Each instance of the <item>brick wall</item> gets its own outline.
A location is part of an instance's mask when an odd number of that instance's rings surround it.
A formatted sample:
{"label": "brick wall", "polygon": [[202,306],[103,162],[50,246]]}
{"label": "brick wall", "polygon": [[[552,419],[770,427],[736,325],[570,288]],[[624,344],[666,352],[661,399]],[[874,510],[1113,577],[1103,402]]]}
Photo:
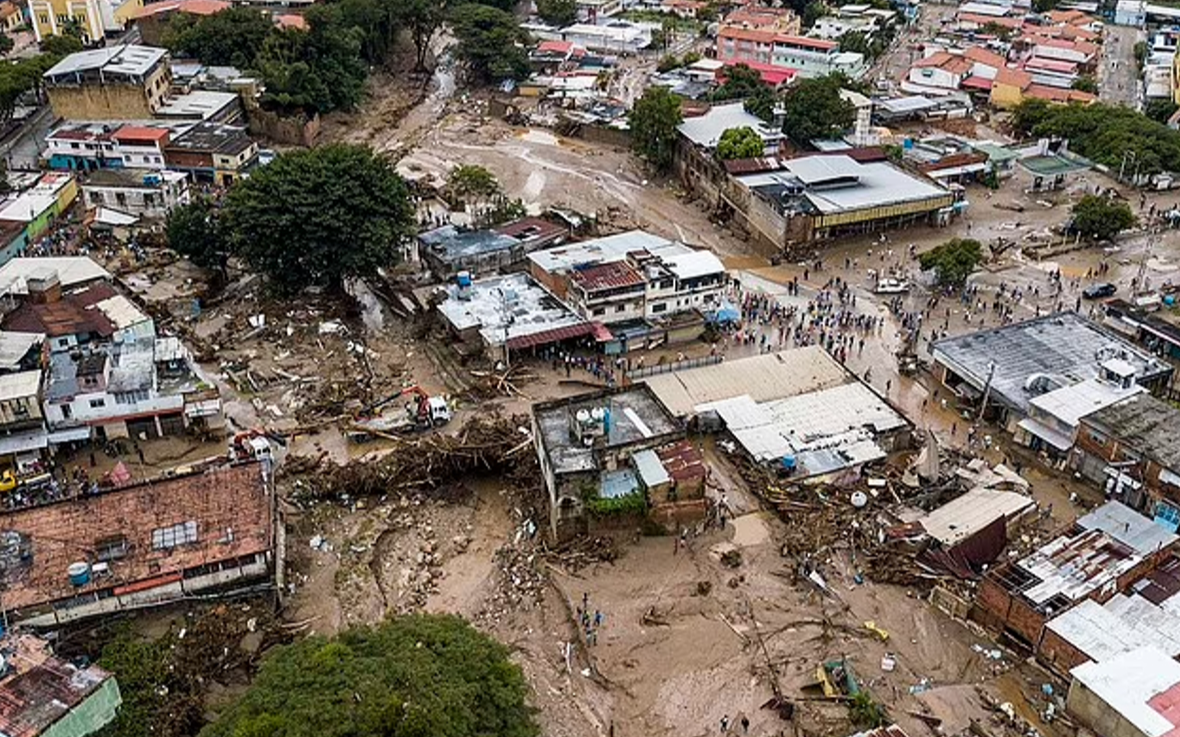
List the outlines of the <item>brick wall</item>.
{"label": "brick wall", "polygon": [[1068,672],[1073,668],[1091,660],[1086,655],[1051,630],[1045,628],[1038,652],[1038,657],[1046,665],[1064,677],[1068,677]]}

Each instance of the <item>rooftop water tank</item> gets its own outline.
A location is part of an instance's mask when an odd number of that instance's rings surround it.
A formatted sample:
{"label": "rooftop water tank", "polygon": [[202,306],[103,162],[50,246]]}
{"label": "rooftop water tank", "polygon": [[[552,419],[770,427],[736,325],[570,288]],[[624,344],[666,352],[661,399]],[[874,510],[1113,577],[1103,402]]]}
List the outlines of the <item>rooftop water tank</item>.
{"label": "rooftop water tank", "polygon": [[70,582],[73,586],[80,587],[89,583],[91,571],[89,563],[83,562],[75,562],[68,566],[67,571]]}

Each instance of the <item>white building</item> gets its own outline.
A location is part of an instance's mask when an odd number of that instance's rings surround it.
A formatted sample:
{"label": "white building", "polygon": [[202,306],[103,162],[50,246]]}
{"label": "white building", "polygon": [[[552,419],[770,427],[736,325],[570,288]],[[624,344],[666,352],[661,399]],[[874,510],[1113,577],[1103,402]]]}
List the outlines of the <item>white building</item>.
{"label": "white building", "polygon": [[774,41],[772,52],[772,65],[794,69],[804,78],[822,77],[838,72],[842,73],[853,79],[859,79],[868,69],[864,54],[850,52],[840,52],[837,43],[821,39],[793,36],[777,36]]}
{"label": "white building", "polygon": [[678,129],[680,133],[695,144],[710,150],[715,149],[725,131],[749,126],[763,140],[764,154],[769,155],[774,154],[785,137],[780,127],[765,122],[756,116],[746,111],[741,101],[714,105],[702,115],[684,118]]}
{"label": "white building", "polygon": [[104,207],[148,218],[164,218],[174,207],[190,202],[188,180],[185,174],[169,170],[103,169],[91,173],[82,187],[84,203],[89,208]]}
{"label": "white building", "polygon": [[158,123],[146,124],[87,124],[65,123],[46,135],[46,148],[42,155],[51,168],[87,171],[92,169],[125,167],[143,169],[161,169],[165,168],[164,149],[173,135],[173,126]]}
{"label": "white building", "polygon": [[1085,663],[1070,671],[1073,677],[1066,701],[1067,711],[1091,730],[1105,737],[1164,737],[1180,731],[1180,713],[1175,706],[1180,700],[1180,664],[1156,647],[1149,646],[1118,655],[1106,661]]}
{"label": "white building", "polygon": [[651,31],[647,27],[625,21],[613,21],[602,25],[583,23],[574,24],[561,30],[561,40],[570,41],[589,50],[624,55],[636,54],[651,44]]}

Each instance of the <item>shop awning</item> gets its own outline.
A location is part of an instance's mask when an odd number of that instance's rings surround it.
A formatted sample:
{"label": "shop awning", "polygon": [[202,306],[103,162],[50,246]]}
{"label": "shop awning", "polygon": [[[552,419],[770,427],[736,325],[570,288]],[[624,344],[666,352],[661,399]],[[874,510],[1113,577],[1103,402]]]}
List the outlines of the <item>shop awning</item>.
{"label": "shop awning", "polygon": [[17,454],[47,448],[48,442],[46,433],[42,428],[34,431],[19,434],[0,436],[0,455]]}
{"label": "shop awning", "polygon": [[582,337],[596,333],[593,323],[585,322],[531,333],[510,338],[508,342],[508,348],[512,350],[520,350],[538,346],[546,345],[574,338]]}
{"label": "shop awning", "polygon": [[1065,451],[1069,450],[1073,444],[1072,439],[1065,435],[1032,418],[1025,418],[1018,423],[1018,426],[1033,435],[1045,441],[1058,450]]}
{"label": "shop awning", "polygon": [[68,442],[76,442],[89,440],[91,432],[90,427],[86,426],[81,427],[66,429],[50,432],[48,435],[48,442],[56,444]]}

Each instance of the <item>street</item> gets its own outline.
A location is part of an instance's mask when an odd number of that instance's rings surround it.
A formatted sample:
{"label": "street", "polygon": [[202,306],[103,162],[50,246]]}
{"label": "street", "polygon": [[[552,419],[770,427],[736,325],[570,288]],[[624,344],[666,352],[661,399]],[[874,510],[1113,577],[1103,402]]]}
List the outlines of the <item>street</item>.
{"label": "street", "polygon": [[1127,26],[1107,25],[1104,32],[1106,37],[1098,78],[1100,99],[1105,102],[1130,106],[1140,110],[1142,106],[1142,87],[1139,77],[1139,72],[1134,53],[1134,45],[1145,37],[1142,30],[1134,27]]}

